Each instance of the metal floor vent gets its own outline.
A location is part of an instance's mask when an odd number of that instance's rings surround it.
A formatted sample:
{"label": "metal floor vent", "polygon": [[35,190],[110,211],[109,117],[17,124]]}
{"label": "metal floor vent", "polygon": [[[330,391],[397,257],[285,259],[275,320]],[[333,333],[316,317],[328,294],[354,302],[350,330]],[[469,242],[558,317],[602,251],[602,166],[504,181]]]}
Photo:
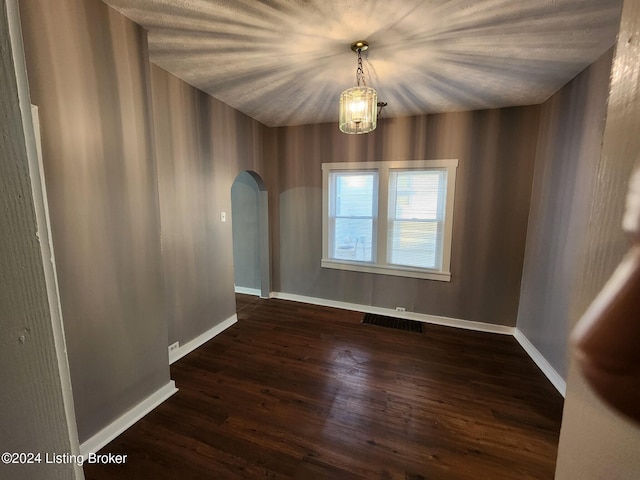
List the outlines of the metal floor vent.
{"label": "metal floor vent", "polygon": [[405,331],[419,333],[423,333],[423,326],[422,322],[412,320],[402,319],[380,315],[367,313],[366,312],[361,323],[375,325]]}

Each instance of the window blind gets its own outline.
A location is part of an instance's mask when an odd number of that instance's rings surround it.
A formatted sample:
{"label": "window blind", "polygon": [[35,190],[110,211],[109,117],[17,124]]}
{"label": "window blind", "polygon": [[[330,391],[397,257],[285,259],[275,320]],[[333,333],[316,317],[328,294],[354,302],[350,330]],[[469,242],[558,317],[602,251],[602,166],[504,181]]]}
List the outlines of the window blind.
{"label": "window blind", "polygon": [[389,174],[389,214],[387,234],[387,262],[391,264],[430,269],[439,269],[441,256],[447,179],[447,169],[432,169],[428,170],[391,170]]}

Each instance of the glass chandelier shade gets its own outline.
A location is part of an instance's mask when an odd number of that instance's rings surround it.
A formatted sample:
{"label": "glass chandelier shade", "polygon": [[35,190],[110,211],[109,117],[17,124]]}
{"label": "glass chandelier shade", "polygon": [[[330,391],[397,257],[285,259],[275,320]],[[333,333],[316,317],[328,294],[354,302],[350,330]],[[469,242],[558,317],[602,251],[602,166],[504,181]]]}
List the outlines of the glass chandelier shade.
{"label": "glass chandelier shade", "polygon": [[357,53],[358,57],[358,64],[356,74],[356,79],[357,85],[344,91],[340,96],[339,115],[339,127],[342,132],[348,134],[364,134],[373,131],[377,125],[377,93],[375,89],[367,86],[362,65],[361,51],[369,49],[366,41],[358,41],[351,44],[351,49]]}
{"label": "glass chandelier shade", "polygon": [[365,86],[356,86],[343,91],[340,97],[340,106],[339,127],[342,132],[348,134],[363,134],[373,131],[377,125],[377,93],[375,89]]}

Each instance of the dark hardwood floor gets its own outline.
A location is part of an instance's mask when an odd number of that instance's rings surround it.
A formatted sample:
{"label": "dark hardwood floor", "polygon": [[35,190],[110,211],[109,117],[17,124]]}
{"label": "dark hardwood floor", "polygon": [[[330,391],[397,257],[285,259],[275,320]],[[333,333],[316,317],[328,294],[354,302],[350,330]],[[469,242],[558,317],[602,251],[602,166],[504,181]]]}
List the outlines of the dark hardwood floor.
{"label": "dark hardwood floor", "polygon": [[553,479],[563,399],[512,337],[427,325],[423,334],[404,332],[360,323],[363,314],[274,299],[263,300],[238,294],[238,323],[172,366],[170,372],[180,391],[104,448],[100,453],[128,454],[125,465],[85,465],[86,479],[333,479],[475,479]]}

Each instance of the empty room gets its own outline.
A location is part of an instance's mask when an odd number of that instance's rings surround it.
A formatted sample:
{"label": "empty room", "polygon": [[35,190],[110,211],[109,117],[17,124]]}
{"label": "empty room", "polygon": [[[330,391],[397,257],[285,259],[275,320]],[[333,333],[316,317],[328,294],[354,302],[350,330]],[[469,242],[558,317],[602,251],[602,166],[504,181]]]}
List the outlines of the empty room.
{"label": "empty room", "polygon": [[637,250],[640,140],[640,7],[632,0],[393,0],[385,2],[274,0],[1,0],[2,114],[0,197],[0,354],[3,382],[0,427],[0,479],[452,479],[632,479],[640,476],[640,399]]}

